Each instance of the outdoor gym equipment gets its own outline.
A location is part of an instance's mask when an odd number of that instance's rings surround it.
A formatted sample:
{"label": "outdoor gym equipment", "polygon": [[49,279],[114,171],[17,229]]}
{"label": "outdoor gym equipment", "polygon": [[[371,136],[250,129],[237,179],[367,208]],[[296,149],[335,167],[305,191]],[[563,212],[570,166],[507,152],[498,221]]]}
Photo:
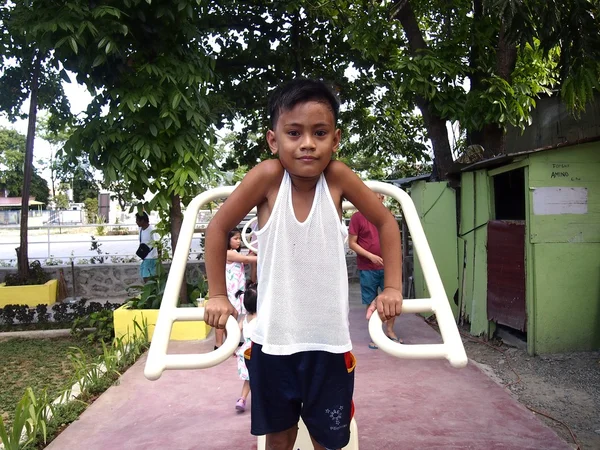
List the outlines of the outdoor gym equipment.
{"label": "outdoor gym equipment", "polygon": [[[414,359],[447,359],[454,368],[461,368],[467,365],[467,357],[438,271],[417,213],[411,198],[405,191],[391,184],[369,180],[366,185],[375,192],[390,196],[400,203],[403,215],[412,238],[413,247],[422,268],[426,285],[430,294],[429,298],[403,300],[402,313],[435,313],[443,344],[402,344],[389,340],[383,331],[381,319],[378,314],[373,314],[369,322],[369,332],[373,341],[383,351],[399,358]],[[227,337],[222,346],[216,350],[205,354],[166,354],[172,326],[175,321],[202,321],[204,317],[204,308],[178,308],[177,303],[191,244],[198,212],[202,206],[214,200],[228,197],[234,191],[235,186],[217,188],[204,192],[193,199],[186,210],[176,249],[174,254],[144,372],[149,381],[158,379],[164,370],[181,369],[195,369],[212,367],[226,360],[236,350],[240,336],[239,326],[233,317],[229,317],[226,325]],[[302,424],[294,448],[303,450],[312,448],[308,434]],[[345,449],[358,450],[357,426],[354,420],[351,426],[351,441]],[[264,449],[264,440],[259,438],[258,450]],[[247,223],[242,234],[242,238],[248,247],[245,234]],[[352,206],[345,201],[343,206],[346,210]]]}

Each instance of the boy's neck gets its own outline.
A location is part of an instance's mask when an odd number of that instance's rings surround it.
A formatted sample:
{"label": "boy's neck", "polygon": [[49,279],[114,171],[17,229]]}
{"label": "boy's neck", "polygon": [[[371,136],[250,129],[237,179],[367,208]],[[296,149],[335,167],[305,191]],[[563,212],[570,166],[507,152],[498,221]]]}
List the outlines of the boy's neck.
{"label": "boy's neck", "polygon": [[292,189],[298,192],[311,192],[315,190],[320,177],[320,175],[315,178],[307,178],[297,177],[289,173],[291,182]]}

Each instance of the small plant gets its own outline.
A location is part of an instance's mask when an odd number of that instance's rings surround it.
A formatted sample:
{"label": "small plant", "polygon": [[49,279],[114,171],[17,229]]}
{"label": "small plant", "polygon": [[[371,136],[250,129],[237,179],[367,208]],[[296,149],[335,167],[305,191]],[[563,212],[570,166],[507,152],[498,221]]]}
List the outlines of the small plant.
{"label": "small plant", "polygon": [[95,330],[89,333],[86,338],[90,343],[99,342],[103,343],[111,342],[114,338],[114,332],[113,313],[112,309],[102,309],[102,310],[89,313],[89,314],[75,319],[71,328],[71,335],[79,337],[84,333],[85,328],[95,328]]}
{"label": "small plant", "polygon": [[74,315],[69,309],[69,305],[65,303],[57,303],[52,306],[53,314],[53,318],[55,322],[69,322],[73,319]]}
{"label": "small plant", "polygon": [[55,258],[52,254],[49,259],[48,257],[44,262],[44,265],[47,266],[53,266],[64,265],[65,263],[62,259],[58,258]]}
{"label": "small plant", "polygon": [[[96,228],[96,231],[99,236],[105,236],[106,234],[106,226],[102,225],[98,225]],[[98,215],[96,217],[96,222],[100,224],[102,224],[106,223],[104,216]]]}
{"label": "small plant", "polygon": [[1,416],[0,417],[0,441],[3,445],[5,450],[16,450],[25,449],[31,446],[34,442],[39,433],[43,438],[44,443],[46,442],[47,430],[47,420],[52,408],[51,404],[48,400],[47,395],[43,394],[41,399],[36,398],[32,388],[28,387],[24,395],[15,408],[14,418],[10,432],[8,432]]}
{"label": "small plant", "polygon": [[2,310],[2,318],[3,320],[6,325],[12,325],[14,322],[19,305],[6,305]]}
{"label": "small plant", "polygon": [[128,299],[128,304],[131,309],[158,309],[160,306],[166,285],[167,277],[166,273],[162,264],[158,263],[157,268],[156,275],[152,277],[143,285],[138,285],[130,286],[129,289],[138,290],[139,292],[138,296]]}
{"label": "small plant", "polygon": [[200,275],[196,283],[196,284],[191,283],[187,283],[188,301],[197,307],[198,299],[204,300],[208,292],[208,283],[206,277]]}
{"label": "small plant", "polygon": [[39,261],[35,260],[30,263],[29,273],[26,277],[22,277],[19,273],[10,274],[6,275],[5,280],[6,286],[38,285],[44,284],[50,280],[50,275],[44,271]]}
{"label": "small plant", "polygon": [[47,305],[43,304],[39,304],[41,305],[36,306],[35,311],[36,309],[36,314],[38,323],[47,323],[49,319],[50,315],[47,311],[48,310]]}
{"label": "small plant", "polygon": [[101,243],[96,240],[94,236],[91,236],[91,243],[90,250],[92,251],[96,251],[96,252],[99,256],[94,256],[90,258],[90,262],[93,264],[97,264],[95,263],[101,264],[105,262],[106,257],[101,255],[105,254],[104,253],[101,249],[102,243]]}
{"label": "small plant", "polygon": [[16,319],[22,324],[29,324],[33,322],[35,315],[35,310],[30,308],[25,305],[20,305],[16,311]]}

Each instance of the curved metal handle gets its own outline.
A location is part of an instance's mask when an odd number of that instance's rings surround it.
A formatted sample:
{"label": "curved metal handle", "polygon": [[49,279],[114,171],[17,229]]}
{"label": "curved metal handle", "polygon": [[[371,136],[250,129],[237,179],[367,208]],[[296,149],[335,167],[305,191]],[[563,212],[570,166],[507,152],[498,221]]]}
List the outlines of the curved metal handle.
{"label": "curved metal handle", "polygon": [[253,223],[258,221],[258,217],[256,216],[255,216],[245,224],[242,230],[241,236],[244,244],[247,248],[256,254],[258,254],[258,249],[255,247],[249,242],[248,242],[246,237],[247,235],[247,231],[250,225]]}
{"label": "curved metal handle", "polygon": [[[222,345],[216,350],[202,354],[167,354],[162,356],[162,358],[157,357],[156,352],[157,347],[154,347],[155,352],[153,353],[153,346],[150,347],[149,353],[144,372],[145,377],[150,380],[155,380],[159,378],[164,370],[171,369],[202,369],[212,367],[217,365],[228,359],[238,347],[241,333],[238,323],[233,316],[229,316],[226,325],[227,337]],[[203,321],[204,315],[204,307],[199,308],[177,308],[175,311],[179,320],[188,320]]]}
{"label": "curved metal handle", "polygon": [[468,359],[462,344],[458,346],[454,346],[448,343],[440,344],[403,344],[390,340],[385,334],[382,327],[382,321],[377,312],[374,312],[369,321],[369,332],[372,340],[380,349],[389,354],[396,357],[406,359],[447,359],[454,368],[462,368],[467,365]]}

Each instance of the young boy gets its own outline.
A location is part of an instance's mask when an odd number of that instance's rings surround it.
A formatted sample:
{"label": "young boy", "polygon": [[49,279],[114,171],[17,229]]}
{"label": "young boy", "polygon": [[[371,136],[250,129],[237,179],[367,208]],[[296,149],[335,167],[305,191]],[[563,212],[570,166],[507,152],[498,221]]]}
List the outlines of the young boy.
{"label": "young boy", "polygon": [[291,450],[296,437],[299,417],[303,418],[316,449],[340,449],[349,442],[349,426],[353,411],[354,358],[348,353],[351,349],[348,318],[348,283],[344,247],[345,229],[341,221],[342,198],[350,201],[378,228],[385,267],[385,288],[369,308],[367,318],[377,309],[383,321],[399,315],[402,307],[400,234],[396,222],[376,196],[345,164],[331,159],[340,142],[340,130],[336,128],[339,104],[335,94],[321,81],[297,79],[277,89],[268,103],[272,129],[267,132],[267,141],[272,152],[280,158],[262,162],[250,171],[211,221],[206,233],[206,268],[211,295],[205,309],[205,320],[211,327],[224,328],[228,316],[236,313],[228,299],[225,284],[225,261],[227,232],[239,223],[255,205],[258,210],[258,299],[257,322],[248,368],[252,393],[251,433],[255,435],[266,435],[268,449]]}

